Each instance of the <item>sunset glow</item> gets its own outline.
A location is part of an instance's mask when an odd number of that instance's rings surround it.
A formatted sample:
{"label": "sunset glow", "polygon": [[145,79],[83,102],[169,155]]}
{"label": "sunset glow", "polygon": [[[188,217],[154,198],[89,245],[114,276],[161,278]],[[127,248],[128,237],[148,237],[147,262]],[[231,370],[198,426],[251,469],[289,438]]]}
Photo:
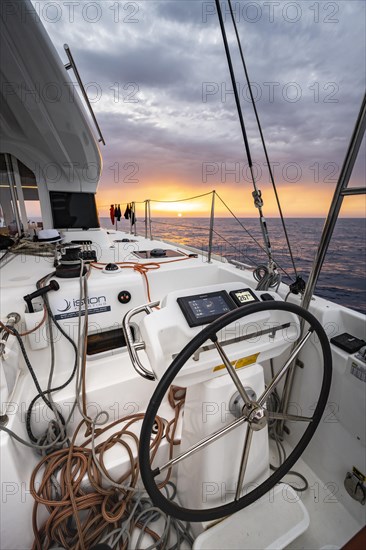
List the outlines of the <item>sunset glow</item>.
{"label": "sunset glow", "polygon": [[[294,186],[278,188],[282,209],[285,216],[298,218],[305,217],[323,217],[327,215],[333,194],[333,189],[318,189],[313,185]],[[164,201],[174,201],[172,192],[167,189],[165,198],[161,197],[161,193],[157,193],[158,199],[150,192],[152,216],[163,217],[210,217],[212,195],[191,201],[163,202]],[[237,216],[248,218],[257,216],[258,212],[254,205],[249,184],[245,183],[241,189],[236,186],[226,186],[222,189],[216,185],[216,191]],[[128,193],[119,195],[108,193],[107,197],[119,200],[103,200],[104,194],[102,190],[97,194],[99,212],[101,216],[109,216],[109,204],[131,202],[136,201],[136,211],[140,217],[144,214],[144,204],[140,204],[146,199],[140,190],[136,188],[136,194],[130,191]],[[366,209],[366,198],[362,196],[349,196],[344,199],[340,217],[364,217]],[[278,210],[272,189],[267,186],[262,188],[264,203],[263,211],[267,217],[279,217]],[[215,203],[215,215],[219,217],[228,217],[232,216],[217,197]],[[197,190],[187,185],[185,191],[177,192],[176,199],[188,198],[197,194]],[[210,193],[212,189],[207,188],[203,193]]]}

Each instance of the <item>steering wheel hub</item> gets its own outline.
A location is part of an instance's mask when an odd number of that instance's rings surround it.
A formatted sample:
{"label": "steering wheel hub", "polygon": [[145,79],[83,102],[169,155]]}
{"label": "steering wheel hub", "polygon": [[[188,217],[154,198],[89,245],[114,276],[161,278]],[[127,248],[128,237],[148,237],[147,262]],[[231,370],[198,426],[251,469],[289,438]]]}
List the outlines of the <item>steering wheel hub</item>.
{"label": "steering wheel hub", "polygon": [[250,426],[253,431],[259,431],[267,426],[267,419],[264,408],[256,404],[254,404],[249,412],[245,406],[244,408],[244,415],[246,412],[248,422]]}

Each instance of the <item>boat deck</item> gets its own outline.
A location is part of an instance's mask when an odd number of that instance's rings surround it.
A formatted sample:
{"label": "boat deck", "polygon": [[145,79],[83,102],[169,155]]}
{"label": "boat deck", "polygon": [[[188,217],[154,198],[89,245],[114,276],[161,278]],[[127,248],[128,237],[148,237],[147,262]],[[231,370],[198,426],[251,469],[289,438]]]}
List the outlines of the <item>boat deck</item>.
{"label": "boat deck", "polygon": [[[183,290],[188,293],[196,288],[207,288],[236,283],[240,286],[255,289],[256,283],[250,269],[239,269],[222,258],[213,258],[210,264],[205,253],[174,244],[151,240],[121,232],[92,231],[88,232],[66,232],[66,241],[92,240],[98,259],[88,278],[88,296],[91,301],[89,315],[89,334],[96,334],[121,327],[123,318],[129,309],[153,301],[161,301],[170,293]],[[349,357],[338,349],[333,348],[334,362],[333,388],[325,419],[305,453],[294,468],[307,478],[310,489],[297,495],[305,505],[310,515],[310,528],[287,548],[297,549],[339,549],[360,530],[365,520],[365,508],[350,498],[343,487],[344,476],[355,464],[362,472],[365,440],[356,441],[363,428],[362,420],[353,409],[351,419],[341,390],[353,381],[349,374]],[[141,378],[133,368],[127,349],[124,347],[86,356],[86,378],[88,409],[91,415],[107,410],[111,421],[133,413],[139,413],[145,410],[156,383]],[[2,547],[20,550],[32,544],[31,513],[34,501],[29,492],[29,481],[32,471],[40,457],[2,432],[1,436],[2,480],[4,491],[3,538]],[[4,260],[1,272],[2,291],[1,300],[2,321],[9,312],[17,311],[21,316],[20,330],[24,327],[25,295],[34,291],[38,280],[54,272],[53,258],[19,254],[9,256]],[[80,286],[78,278],[70,279],[58,279],[60,290],[49,293],[50,306],[69,335],[76,339],[77,333]],[[347,331],[362,339],[364,327],[364,316],[316,297],[311,303],[311,310],[328,330],[338,333]],[[21,371],[7,414],[8,420],[7,427],[26,439],[25,412],[36,391],[29,373],[20,357]],[[25,343],[29,358],[35,369],[41,387],[47,387],[50,364],[50,346],[32,350],[27,336]],[[73,360],[73,349],[58,337],[54,345],[57,364],[54,375],[54,384],[61,384],[70,372]],[[308,370],[299,377],[294,399],[299,407],[311,399],[311,375]],[[75,396],[75,385],[74,382],[56,394],[55,402],[68,411]],[[35,429],[41,433],[50,419],[45,406],[41,405],[34,412]],[[7,518],[16,515],[29,534],[24,538],[24,532],[10,531],[6,527]],[[178,255],[145,259],[137,256],[142,252],[162,248]],[[111,472],[123,464],[124,458],[109,456]],[[121,291],[128,291],[132,297],[128,304],[119,303],[118,296]],[[71,432],[82,418],[76,409],[70,423]],[[106,273],[104,269],[108,263],[116,263],[120,269],[115,273]],[[284,299],[289,288],[281,284],[279,294]],[[164,408],[166,418],[173,414],[166,402]],[[364,399],[361,394],[357,399],[358,406],[365,407]],[[359,387],[349,386],[349,392],[363,390]],[[299,297],[291,295],[290,300],[299,303]],[[143,351],[140,356],[144,362],[148,359]],[[47,340],[47,331],[38,336]],[[264,523],[270,525],[270,518],[263,518]],[[292,445],[293,432],[287,444]],[[290,483],[294,480],[290,476],[285,480]],[[16,347],[13,341],[11,349],[15,352]]]}

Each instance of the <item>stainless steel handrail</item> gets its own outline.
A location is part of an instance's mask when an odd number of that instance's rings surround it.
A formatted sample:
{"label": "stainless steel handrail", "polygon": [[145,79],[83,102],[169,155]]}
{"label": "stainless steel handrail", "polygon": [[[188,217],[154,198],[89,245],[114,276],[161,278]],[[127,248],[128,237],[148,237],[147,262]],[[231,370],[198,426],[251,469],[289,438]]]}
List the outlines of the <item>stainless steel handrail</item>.
{"label": "stainless steel handrail", "polygon": [[137,236],[137,225],[136,208],[136,204],[137,203],[133,202],[133,211],[134,227],[134,236]]}
{"label": "stainless steel handrail", "polygon": [[145,239],[150,238],[150,240],[153,240],[152,234],[152,230],[151,209],[151,200],[147,198],[144,202],[145,208],[145,217],[144,221],[145,229]]}
{"label": "stainless steel handrail", "polygon": [[213,236],[214,230],[215,210],[215,199],[216,191],[214,190],[213,189],[212,194],[211,212],[210,221],[209,238],[208,249],[208,263],[211,263],[212,252],[213,248]]}
{"label": "stainless steel handrail", "polygon": [[99,125],[86,92],[85,88],[79,73],[73,57],[69,47],[67,44],[64,44],[64,48],[70,62],[64,65],[66,70],[73,69],[76,78],[79,86],[92,118],[96,128],[99,135],[98,141],[105,145],[105,141]]}
{"label": "stainless steel handrail", "polygon": [[19,238],[23,233],[22,229],[22,225],[18,209],[18,203],[17,198],[16,185],[11,155],[5,152],[4,156],[6,164],[7,175],[8,179],[9,187],[12,203],[14,216],[16,224],[18,234]]}
{"label": "stainless steel handrail", "polygon": [[[335,227],[343,201],[344,196],[356,194],[351,188],[347,189],[365,132],[366,126],[366,93],[365,93],[361,107],[341,171],[326,221],[323,230],[316,257],[308,280],[302,302],[302,307],[308,309],[313,294],[323,265],[324,261]],[[362,194],[364,188],[355,188],[359,191],[357,194]]]}
{"label": "stainless steel handrail", "polygon": [[131,205],[130,225],[130,234],[136,236],[137,236],[137,226],[136,207],[136,202],[132,202]]}
{"label": "stainless steel handrail", "polygon": [[350,187],[352,188],[343,189],[342,194],[343,196],[347,196],[352,195],[352,196],[357,195],[366,194],[366,187],[360,188],[362,187]]}
{"label": "stainless steel handrail", "polygon": [[131,325],[131,319],[136,315],[144,312],[149,315],[153,312],[152,309],[158,306],[160,302],[156,301],[131,309],[125,316],[122,323],[122,327],[127,347],[131,360],[133,366],[138,374],[144,378],[152,381],[156,379],[156,377],[154,373],[146,368],[141,362],[137,352],[146,348],[144,342],[136,342],[133,335]]}
{"label": "stainless steel handrail", "polygon": [[150,240],[153,240],[152,229],[151,211],[151,200],[148,200],[148,208],[149,228],[149,234]]}
{"label": "stainless steel handrail", "polygon": [[[355,126],[338,181],[326,221],[323,230],[320,242],[310,275],[304,293],[301,304],[304,309],[308,309],[323,265],[339,214],[343,201],[344,196],[348,196],[360,194],[366,190],[362,188],[354,188],[358,192],[353,193],[351,188],[347,189],[365,132],[366,126],[366,93],[365,93],[361,107]],[[294,362],[288,371],[283,390],[280,411],[287,412],[293,387],[296,368],[296,363]],[[283,433],[284,422],[279,423],[277,432],[281,437]]]}
{"label": "stainless steel handrail", "polygon": [[145,200],[144,203],[144,208],[145,214],[144,219],[145,235],[145,239],[147,239],[148,235],[148,200]]}

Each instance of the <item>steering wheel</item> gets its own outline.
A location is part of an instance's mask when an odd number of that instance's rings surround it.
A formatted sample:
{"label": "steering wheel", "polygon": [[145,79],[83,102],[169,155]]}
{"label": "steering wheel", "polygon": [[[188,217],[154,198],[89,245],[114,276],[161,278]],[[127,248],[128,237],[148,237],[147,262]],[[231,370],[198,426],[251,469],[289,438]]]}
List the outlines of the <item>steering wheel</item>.
{"label": "steering wheel", "polygon": [[[282,479],[300,457],[310,441],[320,421],[326,405],[330,390],[332,371],[332,358],[328,338],[318,320],[310,313],[297,305],[278,301],[268,301],[240,307],[222,316],[207,326],[188,343],[176,357],[164,374],[154,392],[146,411],[141,431],[139,454],[140,471],[144,485],[154,504],[167,514],[184,521],[203,522],[215,520],[232,514],[251,504],[260,498]],[[150,456],[150,444],[153,425],[162,400],[177,375],[191,357],[207,340],[212,340],[244,403],[240,417],[197,443],[187,450],[160,467],[152,467]],[[308,323],[308,329],[303,331],[300,337],[292,349],[289,358],[267,385],[263,393],[255,401],[251,399],[217,338],[217,333],[228,325],[245,317],[259,312],[276,310],[294,313]],[[236,494],[232,502],[212,508],[202,509],[194,509],[184,508],[166,498],[159,489],[155,480],[159,474],[212,443],[243,424],[248,424],[244,439]],[[300,351],[315,332],[320,344],[322,356],[322,380],[320,392],[313,416],[300,416],[283,413],[272,413],[265,408],[265,403],[288,371]],[[253,432],[268,428],[268,419],[299,422],[308,424],[298,443],[283,463],[261,484],[243,496],[241,496],[250,449]]]}

